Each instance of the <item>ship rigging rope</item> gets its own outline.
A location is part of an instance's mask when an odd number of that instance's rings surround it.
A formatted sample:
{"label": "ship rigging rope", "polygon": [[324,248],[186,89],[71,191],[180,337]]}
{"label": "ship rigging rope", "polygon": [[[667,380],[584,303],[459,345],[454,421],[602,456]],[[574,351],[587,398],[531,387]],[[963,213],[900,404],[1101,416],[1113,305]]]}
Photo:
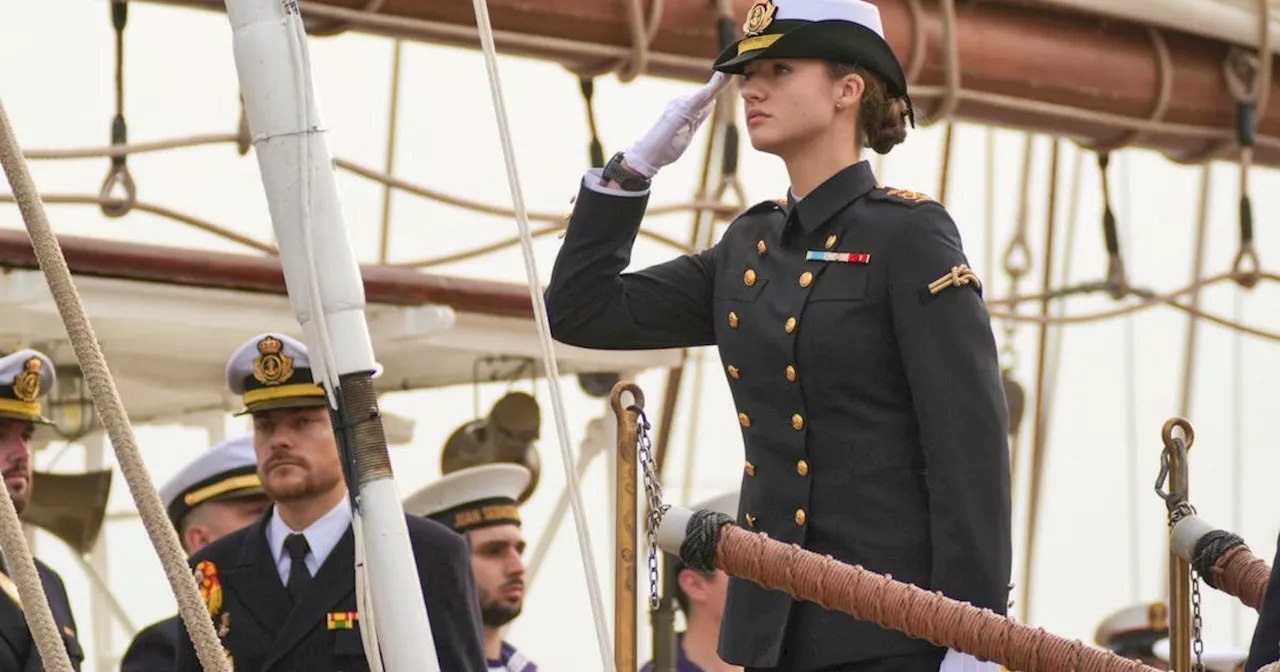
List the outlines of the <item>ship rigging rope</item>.
{"label": "ship rigging rope", "polygon": [[[1178,297],[1226,281],[1238,282],[1248,276],[1280,283],[1280,274],[1267,272],[1256,273],[1252,271],[1246,273],[1224,272],[1165,293],[1130,288],[1130,295],[1142,297],[1139,302],[1111,310],[1072,315],[1039,316],[1018,314],[1015,309],[1020,303],[1106,290],[1111,286],[1106,282],[1089,282],[1039,293],[987,299],[990,308],[1009,307],[1009,311],[991,310],[992,319],[1023,323],[1080,324],[1102,321],[1138,312],[1162,305],[1193,315],[1227,329],[1266,340],[1280,342],[1280,333],[1251,326],[1242,322],[1217,316],[1178,301]],[[139,210],[174,219],[210,233],[224,237],[269,254],[274,253],[274,248],[203,220],[156,205],[140,201],[134,206]],[[521,241],[518,236],[477,248],[413,264],[418,268],[465,260],[498,251]],[[50,204],[98,204],[102,201],[96,196],[72,195],[49,195],[42,199]],[[529,236],[538,238],[562,231],[564,227],[558,225],[532,230]],[[0,203],[16,203],[17,199],[13,195],[0,194]],[[684,247],[681,243],[670,241],[673,246]],[[390,266],[410,266],[394,263]]]}
{"label": "ship rigging rope", "polygon": [[615,666],[609,633],[585,511],[577,481],[566,416],[559,383],[560,377],[545,304],[542,299],[533,241],[514,153],[514,148],[497,63],[497,53],[486,0],[472,0],[502,148],[510,195],[521,237],[521,247],[528,286],[542,353],[543,363],[551,397],[553,413],[565,476],[576,527],[581,561],[585,575],[600,657],[604,672],[614,672]]}
{"label": "ship rigging rope", "polygon": [[[1241,283],[1264,278],[1276,280],[1277,275],[1250,271],[1211,278],[1164,295],[1132,291],[1145,297],[1140,303],[1110,311],[1074,316],[1036,317],[997,312],[992,317],[1018,322],[1070,324],[1098,321],[1143,310],[1158,304],[1165,304],[1224,327],[1269,340],[1280,340],[1278,333],[1253,328],[1236,321],[1207,315],[1195,307],[1174,302],[1173,298],[1225,279]],[[1237,141],[1235,132],[1159,122],[1167,103],[1171,70],[1166,62],[1167,48],[1156,30],[1151,34],[1160,65],[1160,94],[1149,118],[1144,122],[1083,110],[1071,111],[1086,120],[1112,122],[1137,132],[1188,132],[1197,137],[1218,137],[1229,143]],[[201,134],[166,140],[91,148],[65,148],[27,151],[27,159],[56,160],[112,157],[223,143],[243,144],[238,134]],[[515,211],[450,195],[341,159],[335,159],[337,167],[422,197],[476,212],[514,218]],[[156,204],[137,202],[132,206],[158,216],[166,217],[261,252],[275,253],[271,246],[203,220]],[[430,22],[377,15],[363,16],[359,11],[300,2],[309,15],[332,16],[362,25],[385,24],[409,29],[437,25]],[[425,268],[460,262],[493,253],[520,242],[520,237],[512,237],[479,247],[432,258],[388,264],[401,267]],[[688,211],[709,211],[721,216],[736,214],[732,206],[721,202],[704,202],[698,198],[694,202],[649,208],[649,216]],[[563,214],[529,212],[528,219],[553,224],[531,232],[536,239],[564,230]],[[101,196],[53,195],[44,198],[49,203],[101,205],[113,199]],[[640,235],[682,252],[692,252],[694,247],[651,231],[641,230]],[[1020,296],[987,300],[990,306],[1006,305],[1015,308],[1023,301],[1040,300],[1045,294]],[[958,89],[957,96],[998,105],[997,97],[1009,103],[1015,99]],[[1092,282],[1080,286],[1054,290],[1046,294],[1057,296],[1103,289]],[[505,41],[563,42],[534,36],[516,36],[500,33]],[[1063,107],[1024,100],[1031,110],[1051,111]],[[1253,144],[1280,147],[1280,138],[1256,137]],[[909,72],[923,67],[913,48]],[[475,29],[447,26],[476,38]],[[614,53],[600,46],[583,54]],[[1259,108],[1265,105],[1266,87],[1260,87]],[[14,202],[14,197],[0,193],[0,202]],[[913,45],[915,31],[921,30],[919,21],[913,21]],[[651,54],[650,62],[657,62],[662,54]],[[1265,68],[1271,67],[1267,59],[1261,59]],[[1234,91],[1244,83],[1231,83]],[[955,39],[954,30],[946,33]]]}
{"label": "ship rigging rope", "polygon": [[[313,234],[312,203],[315,198],[311,180],[311,142],[305,140],[298,143],[298,191],[302,256],[307,263],[301,264],[306,309],[312,319],[313,330],[310,335],[316,342],[316,355],[312,359],[313,365],[322,363],[323,384],[330,410],[345,416],[343,401],[350,401],[349,391],[341,392],[343,399],[339,399],[342,372],[338,367],[334,343],[328,324],[329,310],[320,286],[320,271]],[[369,577],[367,559],[368,550],[364,527],[364,514],[361,489],[357,487],[353,499],[351,524],[354,541],[354,579],[357,610],[362,616],[359,630],[366,660],[373,672],[383,672],[383,662],[379,645],[377,610],[373,605],[373,591]],[[295,95],[298,102],[298,127],[315,133],[309,122],[312,118],[310,85],[313,80],[311,63],[305,30],[300,21],[289,21],[289,54],[294,63],[294,71],[302,75],[295,79]],[[349,455],[344,451],[343,458],[354,462],[361,461],[359,439],[342,448],[356,452]],[[270,136],[259,135],[250,139],[252,144],[270,141]],[[437,654],[428,643],[428,649],[433,657]]]}
{"label": "ship rigging rope", "polygon": [[[1235,130],[1230,128],[1166,122],[1153,115],[1146,119],[1079,108],[1012,96],[968,90],[957,86],[949,95],[949,86],[915,86],[913,98],[944,98],[954,94],[956,103],[969,102],[1010,110],[1060,116],[1077,121],[1113,126],[1118,129],[1148,133],[1180,135],[1191,138],[1234,142]],[[428,41],[438,40],[475,42],[480,34],[475,27],[374,13],[302,0],[297,3],[305,14],[344,20],[352,26],[386,31]],[[492,31],[505,48],[519,50],[554,49],[564,54],[588,58],[623,59],[635,52],[636,46],[624,47],[503,31]],[[710,68],[708,59],[647,51],[645,57],[648,64],[678,68]],[[1280,149],[1280,136],[1256,136],[1254,145]],[[1204,157],[1173,159],[1185,163],[1199,163]],[[913,45],[916,39],[915,32],[926,30],[920,21],[913,28]]]}
{"label": "ship rigging rope", "polygon": [[[133,430],[56,237],[53,232],[2,103],[0,103],[0,159],[18,203],[35,252],[91,393],[96,411],[109,437],[119,465],[143,524],[158,555],[201,664],[206,672],[232,672],[204,603],[199,594],[176,532],[170,522],[138,448]],[[39,605],[41,599],[36,597],[33,631],[43,659],[48,662],[65,660],[66,652],[51,615]],[[25,583],[35,576],[34,564],[27,566],[20,556],[19,581]],[[70,670],[69,662],[61,669]]]}
{"label": "ship rigging rope", "polygon": [[2,496],[0,507],[0,548],[17,589],[17,596],[9,595],[16,602],[31,630],[40,657],[47,672],[74,672],[60,633],[54,619],[39,575],[34,562],[34,557],[27,543],[17,511],[10,497]]}
{"label": "ship rigging rope", "polygon": [[[70,160],[144,153],[217,144],[239,143],[240,134],[203,134],[152,142],[102,147],[26,150],[25,155],[28,160]],[[349,172],[426,199],[474,212],[506,218],[515,218],[514,210],[467,199],[433,189],[336,157],[334,165]],[[154,204],[141,205],[137,201],[133,207],[188,224],[258,251],[274,254],[274,248],[226,229]],[[721,217],[737,215],[745,206],[741,203],[725,203],[720,200],[698,198],[691,202],[650,207],[649,216],[656,216],[695,211],[707,211]],[[387,265],[423,268],[457,262],[492,252],[517,243],[519,238],[512,238],[475,250],[421,260],[394,262]],[[557,224],[542,231],[537,235],[546,235],[564,228],[564,213],[528,212],[529,220]],[[691,247],[668,236],[648,231],[641,231],[640,235],[682,252],[696,251]],[[102,203],[109,198],[98,196],[90,200],[76,195],[74,203]],[[10,198],[0,194],[0,201],[12,202]],[[735,191],[741,199],[741,188],[736,186]],[[59,202],[46,197],[47,202]]]}
{"label": "ship rigging rope", "polygon": [[[127,164],[127,156],[124,152],[111,155],[111,166],[100,188],[100,208],[104,215],[111,218],[122,217],[127,214],[137,199],[137,188]],[[127,144],[127,124],[124,113],[124,53],[125,49],[124,32],[127,24],[128,0],[112,0],[111,16],[115,40],[114,80],[115,112],[111,126],[111,140],[113,145]],[[111,193],[118,186],[124,189],[124,198],[112,198]]]}

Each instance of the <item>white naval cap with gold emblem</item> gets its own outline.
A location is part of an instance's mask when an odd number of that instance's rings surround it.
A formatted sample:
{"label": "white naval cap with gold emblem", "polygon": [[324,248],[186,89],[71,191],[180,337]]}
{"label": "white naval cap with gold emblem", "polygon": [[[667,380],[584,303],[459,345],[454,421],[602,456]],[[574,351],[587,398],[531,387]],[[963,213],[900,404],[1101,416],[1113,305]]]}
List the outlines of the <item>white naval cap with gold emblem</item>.
{"label": "white naval cap with gold emblem", "polygon": [[228,361],[226,368],[226,383],[233,393],[242,395],[245,407],[241,414],[277,409],[328,406],[324,389],[314,381],[308,353],[304,343],[287,335],[276,333],[266,333],[254,337],[238,348]]}
{"label": "white naval cap with gold emblem", "polygon": [[[1248,657],[1248,651],[1239,647],[1215,645],[1206,643],[1200,659],[1207,672],[1236,672],[1243,670]],[[1156,643],[1154,647],[1154,652],[1161,661],[1169,662],[1170,644],[1167,639]]]}
{"label": "white naval cap with gold emblem", "polygon": [[1126,655],[1135,650],[1149,651],[1151,646],[1157,641],[1168,636],[1169,623],[1167,605],[1162,602],[1150,602],[1130,606],[1113,613],[1100,624],[1095,633],[1095,640],[1098,645],[1122,655]]}
{"label": "white naval cap with gold emblem", "polygon": [[528,485],[533,473],[522,465],[503,462],[466,468],[453,472],[422,488],[408,497],[404,503],[405,511],[410,514],[431,518],[461,533],[472,529],[501,524],[520,525],[518,499]]}
{"label": "white naval cap with gold emblem", "polygon": [[43,353],[32,349],[23,349],[0,358],[0,418],[13,419],[41,424],[53,424],[44,415],[38,399],[52,388],[56,379],[53,362]]}
{"label": "white naval cap with gold emblem", "polygon": [[223,442],[203,452],[175,475],[158,492],[176,529],[180,527],[182,520],[196,507],[207,502],[227,499],[256,496],[265,496],[257,470],[256,457],[252,435],[245,435]]}

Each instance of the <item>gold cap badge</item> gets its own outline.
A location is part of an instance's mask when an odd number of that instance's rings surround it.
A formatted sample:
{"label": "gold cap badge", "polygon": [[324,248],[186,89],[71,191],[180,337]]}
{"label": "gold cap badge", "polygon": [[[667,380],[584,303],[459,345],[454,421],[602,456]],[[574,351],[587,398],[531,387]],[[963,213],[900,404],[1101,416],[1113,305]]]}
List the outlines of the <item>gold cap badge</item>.
{"label": "gold cap badge", "polygon": [[254,361],[254,378],[264,385],[276,385],[287,381],[293,376],[293,358],[283,354],[283,341],[268,335],[260,341],[257,347],[260,354]]}
{"label": "gold cap badge", "polygon": [[43,361],[37,357],[31,357],[24,363],[24,370],[14,377],[13,391],[15,398],[28,403],[34,402],[39,394]]}
{"label": "gold cap badge", "polygon": [[743,25],[743,30],[746,37],[752,37],[760,34],[771,24],[778,9],[771,0],[754,3],[748,12],[746,21]]}

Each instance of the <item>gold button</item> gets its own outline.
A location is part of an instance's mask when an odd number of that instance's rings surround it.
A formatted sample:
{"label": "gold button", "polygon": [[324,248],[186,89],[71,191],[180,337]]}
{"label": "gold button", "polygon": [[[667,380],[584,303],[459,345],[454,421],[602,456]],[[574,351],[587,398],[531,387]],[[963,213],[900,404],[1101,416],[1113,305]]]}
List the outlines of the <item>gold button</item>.
{"label": "gold button", "polygon": [[786,368],[786,377],[789,382],[795,382],[797,377],[797,373],[795,367],[789,364]]}
{"label": "gold button", "polygon": [[833,234],[826,239],[825,244],[825,249],[830,249],[834,247],[837,241],[837,236]]}
{"label": "gold button", "polygon": [[756,279],[756,274],[754,270],[748,269],[744,275],[744,284],[747,286],[754,286]]}
{"label": "gold button", "polygon": [[739,323],[739,319],[736,313],[731,311],[728,316],[728,321],[731,328],[737,328]]}
{"label": "gold button", "polygon": [[749,526],[754,528],[756,523],[756,517],[750,514],[746,514],[745,519],[748,525]]}
{"label": "gold button", "polygon": [[738,417],[740,424],[744,427],[749,427],[751,423],[750,418],[744,413],[739,413]]}
{"label": "gold button", "polygon": [[806,513],[803,509],[797,509],[795,515],[795,523],[799,526],[804,526],[806,522],[807,518]]}
{"label": "gold button", "polygon": [[803,429],[804,425],[803,417],[799,414],[794,414],[791,419],[792,425],[795,430],[799,430]]}
{"label": "gold button", "polygon": [[728,375],[732,378],[737,379],[741,378],[740,377],[739,371],[735,366],[729,365],[727,368]]}
{"label": "gold button", "polygon": [[799,460],[797,464],[797,471],[799,475],[803,476],[807,476],[809,470],[809,466],[805,460]]}
{"label": "gold button", "polygon": [[807,288],[812,283],[813,279],[813,274],[807,270],[806,272],[802,273],[799,279],[799,283],[802,288]]}
{"label": "gold button", "polygon": [[748,476],[755,476],[755,466],[750,462],[746,460],[744,468],[745,472]]}
{"label": "gold button", "polygon": [[797,321],[795,317],[791,317],[786,320],[785,326],[785,330],[787,334],[793,333],[797,325]]}
{"label": "gold button", "polygon": [[756,247],[757,251],[759,255],[764,255],[767,251],[768,248],[764,240],[759,240]]}

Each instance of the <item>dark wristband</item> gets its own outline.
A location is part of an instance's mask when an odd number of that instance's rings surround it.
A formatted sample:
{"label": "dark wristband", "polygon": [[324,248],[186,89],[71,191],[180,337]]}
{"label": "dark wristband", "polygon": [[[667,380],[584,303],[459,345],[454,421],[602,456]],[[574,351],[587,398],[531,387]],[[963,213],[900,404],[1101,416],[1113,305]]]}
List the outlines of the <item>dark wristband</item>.
{"label": "dark wristband", "polygon": [[650,187],[652,181],[622,166],[623,152],[617,152],[602,169],[602,184],[607,184],[612,181],[617,183],[621,189],[628,191],[644,191]]}

